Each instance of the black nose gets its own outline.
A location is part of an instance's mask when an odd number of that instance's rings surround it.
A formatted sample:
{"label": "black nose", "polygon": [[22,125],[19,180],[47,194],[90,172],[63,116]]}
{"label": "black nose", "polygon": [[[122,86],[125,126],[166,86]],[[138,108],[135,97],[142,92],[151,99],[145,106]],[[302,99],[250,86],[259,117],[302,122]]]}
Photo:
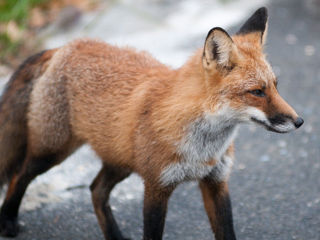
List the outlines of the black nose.
{"label": "black nose", "polygon": [[295,120],[294,124],[296,128],[299,128],[304,122],[304,120],[300,117],[299,117]]}

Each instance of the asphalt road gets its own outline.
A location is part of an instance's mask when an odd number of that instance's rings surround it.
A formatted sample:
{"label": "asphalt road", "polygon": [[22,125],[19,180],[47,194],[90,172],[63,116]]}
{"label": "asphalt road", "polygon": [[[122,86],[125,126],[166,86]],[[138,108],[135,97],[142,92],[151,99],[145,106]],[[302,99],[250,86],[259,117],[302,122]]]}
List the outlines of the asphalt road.
{"label": "asphalt road", "polygon": [[[320,240],[320,122],[319,118],[320,106],[320,5],[315,1],[283,0],[275,0],[268,5],[270,15],[268,41],[266,51],[278,77],[280,93],[297,111],[304,118],[305,123],[301,129],[287,135],[271,133],[254,126],[242,126],[236,143],[236,161],[230,181],[230,187],[236,233],[239,239],[280,240],[296,239]],[[68,201],[44,204],[35,210],[22,212],[20,219],[23,229],[17,240],[62,239],[103,239],[94,214],[88,188],[82,185],[77,188],[69,189],[71,196]],[[164,239],[186,240],[191,239],[209,240],[213,238],[203,207],[201,197],[196,183],[191,182],[182,185],[175,191],[170,201],[165,230]],[[141,197],[132,197],[132,202],[117,196],[132,184],[128,180],[118,187],[117,194],[112,196],[112,204],[121,229],[125,235],[134,239],[141,239],[142,231],[142,209],[141,182],[136,175],[130,179],[138,186],[136,194]]]}

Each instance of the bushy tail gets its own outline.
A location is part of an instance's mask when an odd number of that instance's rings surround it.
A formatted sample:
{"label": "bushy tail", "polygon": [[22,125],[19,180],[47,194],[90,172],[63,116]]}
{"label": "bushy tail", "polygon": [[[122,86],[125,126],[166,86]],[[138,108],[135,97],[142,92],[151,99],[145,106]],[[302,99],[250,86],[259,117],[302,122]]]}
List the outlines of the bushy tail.
{"label": "bushy tail", "polygon": [[30,94],[33,87],[34,79],[38,78],[45,70],[47,66],[47,62],[49,61],[56,50],[47,50],[49,51],[44,51],[30,57],[23,63],[20,66],[12,76],[7,84],[0,101],[0,187],[10,179],[15,172],[19,171],[25,158],[27,147],[27,116]]}

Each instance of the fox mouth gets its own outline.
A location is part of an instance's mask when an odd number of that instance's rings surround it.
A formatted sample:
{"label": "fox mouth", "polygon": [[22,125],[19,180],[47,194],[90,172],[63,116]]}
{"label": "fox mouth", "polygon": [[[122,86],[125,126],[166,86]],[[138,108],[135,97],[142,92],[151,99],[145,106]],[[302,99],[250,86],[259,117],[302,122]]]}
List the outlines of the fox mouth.
{"label": "fox mouth", "polygon": [[270,131],[278,133],[286,133],[290,131],[290,129],[286,130],[281,130],[275,126],[269,124],[268,122],[257,119],[253,117],[251,117],[251,120],[259,125],[263,126],[263,127],[269,131]]}

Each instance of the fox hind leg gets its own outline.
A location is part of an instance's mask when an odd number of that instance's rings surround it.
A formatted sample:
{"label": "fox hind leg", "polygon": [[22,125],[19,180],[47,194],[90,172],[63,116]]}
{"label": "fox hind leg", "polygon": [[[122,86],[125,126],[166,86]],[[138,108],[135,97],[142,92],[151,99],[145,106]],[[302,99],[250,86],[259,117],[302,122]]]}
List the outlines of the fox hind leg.
{"label": "fox hind leg", "polygon": [[31,181],[36,177],[41,174],[45,172],[54,166],[60,163],[71,153],[69,148],[67,151],[63,151],[55,153],[51,153],[43,154],[40,156],[35,156],[31,154],[27,154],[22,167],[19,172],[15,173],[11,179],[7,192],[6,196],[0,211],[0,235],[8,237],[15,237],[18,233],[18,226],[17,221],[19,208],[23,197],[26,190]]}
{"label": "fox hind leg", "polygon": [[112,211],[108,202],[110,194],[115,185],[123,180],[131,174],[131,171],[123,169],[109,165],[104,164],[104,165],[90,187],[92,194],[92,200],[99,224],[104,235],[106,240],[125,240],[128,238],[124,238],[121,233],[114,217]]}

